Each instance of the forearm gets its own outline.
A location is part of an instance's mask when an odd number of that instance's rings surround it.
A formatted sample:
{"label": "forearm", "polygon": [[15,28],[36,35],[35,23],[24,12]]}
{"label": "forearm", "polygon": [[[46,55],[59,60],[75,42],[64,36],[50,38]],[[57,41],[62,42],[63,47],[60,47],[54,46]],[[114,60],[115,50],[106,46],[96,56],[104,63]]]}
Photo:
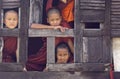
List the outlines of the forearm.
{"label": "forearm", "polygon": [[68,44],[70,48],[72,53],[74,54],[74,47],[73,43],[71,39],[69,39],[68,42]]}
{"label": "forearm", "polygon": [[33,24],[32,23],[31,28],[42,29],[54,29],[54,26],[52,26],[41,24]]}

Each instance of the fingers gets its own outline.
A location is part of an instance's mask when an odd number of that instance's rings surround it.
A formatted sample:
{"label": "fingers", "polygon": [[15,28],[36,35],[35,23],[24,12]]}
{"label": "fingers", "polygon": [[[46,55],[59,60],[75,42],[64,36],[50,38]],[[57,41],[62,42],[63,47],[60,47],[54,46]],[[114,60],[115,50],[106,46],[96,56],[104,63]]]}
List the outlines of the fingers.
{"label": "fingers", "polygon": [[65,28],[60,28],[61,33],[62,32],[65,32]]}
{"label": "fingers", "polygon": [[55,30],[59,29],[61,32],[65,32],[68,28],[60,26],[55,26],[54,29]]}

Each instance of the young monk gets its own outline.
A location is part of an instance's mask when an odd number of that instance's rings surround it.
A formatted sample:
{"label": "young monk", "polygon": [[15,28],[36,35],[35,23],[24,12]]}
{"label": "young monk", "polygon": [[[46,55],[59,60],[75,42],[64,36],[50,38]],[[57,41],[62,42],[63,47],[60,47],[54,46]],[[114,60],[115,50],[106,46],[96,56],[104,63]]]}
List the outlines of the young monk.
{"label": "young monk", "polygon": [[71,51],[67,43],[63,42],[62,42],[58,44],[55,49],[55,57],[56,63],[61,63],[59,64],[66,63],[72,63],[73,61],[73,53],[71,53]]}
{"label": "young monk", "polygon": [[[73,54],[70,49],[70,48],[66,42],[60,42],[60,43],[56,45],[55,50],[55,62],[58,64],[73,63],[74,58],[73,60]],[[44,70],[44,71],[48,71],[48,70],[47,66]]]}
{"label": "young monk", "polygon": [[[2,60],[4,62],[16,62],[16,57],[17,43],[17,37],[11,37],[5,36],[4,38],[3,36],[4,46],[2,51],[3,55]],[[13,10],[10,10],[6,12],[4,16],[4,20],[5,28],[13,29],[17,27],[18,23],[18,16],[17,12]]]}
{"label": "young monk", "polygon": [[[32,24],[31,28],[32,27],[33,28],[46,29],[59,29],[63,32],[64,32],[66,28],[72,28],[66,23],[67,24],[63,26],[62,18],[60,10],[56,8],[50,8],[47,12],[47,21],[49,24],[50,25],[36,24]],[[74,51],[73,47],[74,49],[73,43],[73,39],[72,41],[70,37],[66,37],[68,38],[56,38],[56,45],[61,41],[67,42],[70,47],[71,51],[74,52]],[[64,24],[65,24],[65,23],[64,22]]]}
{"label": "young monk", "polygon": [[47,0],[46,9],[46,11],[50,8],[54,7],[58,7],[60,10],[62,14],[63,20],[63,21],[67,21],[72,28],[74,27],[74,0]]}
{"label": "young monk", "polygon": [[[35,70],[39,71],[43,71],[44,67],[45,69],[46,61],[46,53],[47,55],[46,50],[46,45],[47,47],[46,42],[46,38],[41,38],[43,39],[43,43],[44,43],[42,48],[40,49],[36,55],[33,55],[29,56],[26,66],[27,70],[31,70],[29,71],[33,70],[31,71]],[[47,19],[47,23],[48,21],[49,25],[37,24],[33,24],[32,23],[31,28],[44,29],[60,29],[62,33],[63,32],[64,32],[66,28],[62,27],[61,20],[62,22],[62,18],[59,10],[54,8],[52,8],[48,10],[47,16],[48,18]],[[70,26],[65,26],[68,27]]]}

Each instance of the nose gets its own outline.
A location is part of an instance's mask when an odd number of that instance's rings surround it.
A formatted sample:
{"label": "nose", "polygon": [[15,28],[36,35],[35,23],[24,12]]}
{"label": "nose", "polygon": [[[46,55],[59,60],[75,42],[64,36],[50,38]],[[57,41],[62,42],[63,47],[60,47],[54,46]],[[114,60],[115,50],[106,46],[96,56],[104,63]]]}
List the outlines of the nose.
{"label": "nose", "polygon": [[54,21],[55,25],[57,22],[58,21]]}

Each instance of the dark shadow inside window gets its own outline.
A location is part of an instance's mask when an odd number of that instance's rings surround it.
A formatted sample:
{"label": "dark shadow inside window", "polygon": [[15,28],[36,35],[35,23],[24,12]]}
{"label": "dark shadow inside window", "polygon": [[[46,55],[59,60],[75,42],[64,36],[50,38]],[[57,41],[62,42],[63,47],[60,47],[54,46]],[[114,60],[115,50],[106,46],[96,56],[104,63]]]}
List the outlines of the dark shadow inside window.
{"label": "dark shadow inside window", "polygon": [[100,23],[96,22],[90,23],[92,22],[86,22],[85,25],[85,29],[100,29]]}

